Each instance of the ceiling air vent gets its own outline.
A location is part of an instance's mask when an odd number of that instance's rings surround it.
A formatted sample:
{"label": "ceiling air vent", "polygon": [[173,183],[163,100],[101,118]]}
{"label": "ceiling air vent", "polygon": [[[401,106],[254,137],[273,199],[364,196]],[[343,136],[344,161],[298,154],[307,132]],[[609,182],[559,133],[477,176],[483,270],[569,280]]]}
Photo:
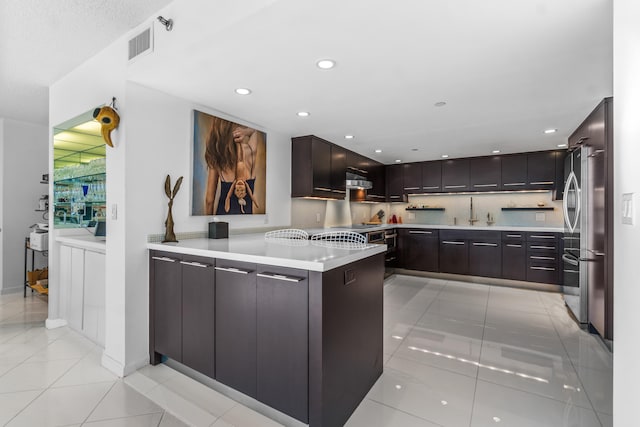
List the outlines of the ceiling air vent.
{"label": "ceiling air vent", "polygon": [[130,61],[146,53],[150,53],[153,49],[152,42],[152,36],[151,27],[149,27],[133,38],[129,40],[128,59]]}

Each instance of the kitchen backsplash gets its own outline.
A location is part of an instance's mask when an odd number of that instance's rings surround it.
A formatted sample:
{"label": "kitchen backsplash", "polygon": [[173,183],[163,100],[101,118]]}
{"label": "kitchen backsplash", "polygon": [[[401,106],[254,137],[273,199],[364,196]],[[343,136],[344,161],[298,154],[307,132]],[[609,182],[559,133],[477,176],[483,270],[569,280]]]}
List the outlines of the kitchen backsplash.
{"label": "kitchen backsplash", "polygon": [[[552,192],[537,192],[533,193],[478,193],[471,195],[449,195],[409,196],[409,203],[352,203],[345,201],[332,201],[301,199],[292,199],[292,226],[302,228],[327,227],[349,225],[349,218],[353,225],[368,221],[377,212],[382,209],[385,213],[383,221],[387,222],[391,216],[402,217],[403,223],[443,225],[454,225],[454,218],[457,225],[469,225],[470,200],[473,196],[474,215],[478,220],[475,226],[487,226],[487,214],[491,214],[496,226],[563,227],[562,201],[552,201]],[[553,207],[553,210],[503,211],[502,207],[533,207],[542,202],[546,207]],[[420,207],[424,206],[435,207],[442,207],[445,211],[406,211],[407,206]]]}

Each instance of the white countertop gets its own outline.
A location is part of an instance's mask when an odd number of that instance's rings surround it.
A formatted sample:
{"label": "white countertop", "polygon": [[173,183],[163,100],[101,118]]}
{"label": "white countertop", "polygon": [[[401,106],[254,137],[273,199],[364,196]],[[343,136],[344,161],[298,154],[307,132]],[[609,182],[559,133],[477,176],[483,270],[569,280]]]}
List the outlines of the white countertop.
{"label": "white countertop", "polygon": [[239,261],[324,272],[386,251],[386,245],[374,244],[353,244],[280,239],[266,241],[263,234],[250,234],[248,235],[233,235],[226,239],[211,239],[203,238],[182,240],[177,243],[147,243],[147,249],[154,250]]}
{"label": "white countertop", "polygon": [[365,232],[399,228],[424,229],[441,229],[454,230],[507,231],[534,232],[550,232],[563,233],[565,228],[559,227],[533,227],[511,226],[502,225],[494,226],[469,226],[463,225],[459,226],[445,225],[419,224],[410,224],[404,223],[402,224],[382,224],[378,226],[368,226],[364,228],[360,227],[352,228],[347,226],[343,227],[320,228],[304,229],[311,235],[328,231],[346,231]]}
{"label": "white countertop", "polygon": [[94,236],[90,235],[65,235],[61,236],[57,236],[54,240],[65,245],[79,248],[101,253],[106,253],[106,241],[98,239]]}

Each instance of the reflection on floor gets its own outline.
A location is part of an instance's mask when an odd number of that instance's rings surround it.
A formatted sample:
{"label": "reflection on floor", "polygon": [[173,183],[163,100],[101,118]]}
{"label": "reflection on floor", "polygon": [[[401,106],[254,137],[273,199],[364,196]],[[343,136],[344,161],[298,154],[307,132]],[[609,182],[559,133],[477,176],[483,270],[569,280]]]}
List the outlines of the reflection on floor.
{"label": "reflection on floor", "polygon": [[[546,426],[612,426],[612,356],[596,338],[579,329],[569,317],[559,294],[407,276],[391,276],[385,283],[385,372],[347,423],[351,427],[398,426]],[[164,365],[145,367],[121,381],[100,366],[100,349],[67,327],[48,331],[42,326],[46,315],[46,302],[35,296],[16,295],[0,296],[0,426],[128,426],[276,426],[280,424]]]}

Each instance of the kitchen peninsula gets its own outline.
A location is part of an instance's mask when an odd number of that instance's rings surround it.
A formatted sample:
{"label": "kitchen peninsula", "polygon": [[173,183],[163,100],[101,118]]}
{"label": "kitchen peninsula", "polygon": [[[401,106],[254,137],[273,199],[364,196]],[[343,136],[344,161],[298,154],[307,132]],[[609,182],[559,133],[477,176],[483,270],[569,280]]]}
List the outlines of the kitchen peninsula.
{"label": "kitchen peninsula", "polygon": [[173,244],[149,243],[150,257],[150,359],[152,364],[159,364],[164,356],[173,359],[286,414],[312,426],[342,426],[381,374],[383,365],[383,286],[385,245],[355,244],[278,239],[266,241],[262,234],[232,236],[227,239],[192,239]]}

